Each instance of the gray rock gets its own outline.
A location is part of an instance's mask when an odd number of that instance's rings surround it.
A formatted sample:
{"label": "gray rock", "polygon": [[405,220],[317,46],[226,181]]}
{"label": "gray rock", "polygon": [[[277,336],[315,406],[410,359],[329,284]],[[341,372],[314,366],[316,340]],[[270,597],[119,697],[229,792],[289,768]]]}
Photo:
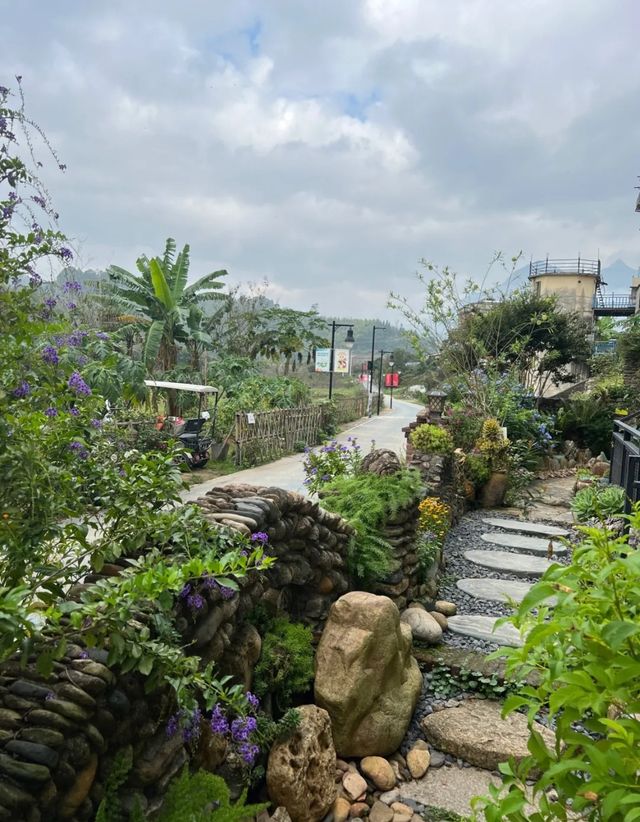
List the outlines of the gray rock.
{"label": "gray rock", "polygon": [[36,783],[40,783],[47,782],[50,778],[50,773],[48,768],[43,765],[24,762],[14,759],[4,754],[0,754],[0,771],[21,782]]}
{"label": "gray rock", "polygon": [[442,628],[434,618],[427,612],[417,608],[412,608],[403,612],[400,618],[401,622],[407,624],[411,629],[414,640],[431,644],[436,644],[442,640]]}
{"label": "gray rock", "polygon": [[545,536],[569,537],[569,532],[568,530],[540,523],[498,518],[484,518],[483,522],[488,525],[501,528],[510,531],[517,531],[521,533]]}
{"label": "gray rock", "polygon": [[528,555],[514,553],[494,551],[472,550],[464,553],[464,558],[477,565],[516,576],[533,577],[541,577],[551,564],[549,560]]}
{"label": "gray rock", "polygon": [[464,578],[457,581],[457,587],[464,592],[474,597],[485,600],[504,602],[512,600],[519,604],[532,587],[531,583],[500,579],[486,578]]}
{"label": "gray rock", "polygon": [[449,618],[449,629],[453,632],[477,638],[500,645],[517,647],[523,644],[517,629],[510,625],[505,625],[495,628],[495,624],[498,618],[481,615],[460,615]]}
{"label": "gray rock", "polygon": [[486,542],[497,545],[514,548],[523,552],[544,555],[548,554],[549,547],[550,543],[554,553],[558,555],[567,553],[567,548],[551,538],[545,539],[515,534],[503,534],[495,532],[480,535],[481,539]]}
{"label": "gray rock", "polygon": [[50,768],[55,768],[59,759],[59,754],[54,750],[44,745],[21,740],[12,740],[5,746],[5,750],[20,757],[30,762],[44,765]]}

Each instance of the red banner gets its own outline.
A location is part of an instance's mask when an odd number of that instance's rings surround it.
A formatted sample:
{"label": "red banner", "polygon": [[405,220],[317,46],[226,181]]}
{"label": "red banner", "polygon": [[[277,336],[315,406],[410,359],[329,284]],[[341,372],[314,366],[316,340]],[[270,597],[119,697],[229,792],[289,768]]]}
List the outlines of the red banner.
{"label": "red banner", "polygon": [[392,373],[385,373],[385,387],[399,387],[399,375],[396,371]]}

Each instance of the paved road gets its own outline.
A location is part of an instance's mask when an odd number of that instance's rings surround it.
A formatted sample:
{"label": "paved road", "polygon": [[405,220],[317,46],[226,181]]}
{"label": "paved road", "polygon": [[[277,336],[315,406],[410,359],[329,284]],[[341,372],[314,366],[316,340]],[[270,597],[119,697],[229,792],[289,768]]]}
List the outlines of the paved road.
{"label": "paved road", "polygon": [[[195,500],[213,487],[239,483],[246,483],[262,486],[274,486],[293,491],[305,493],[303,464],[304,454],[295,454],[271,463],[243,470],[195,485],[182,494],[183,501]],[[373,439],[377,448],[388,448],[399,453],[404,453],[404,435],[401,429],[414,419],[422,406],[415,403],[394,399],[393,409],[383,411],[381,415],[359,421],[340,433],[337,438],[339,442],[346,442],[348,436],[357,437],[365,454],[370,448]]]}

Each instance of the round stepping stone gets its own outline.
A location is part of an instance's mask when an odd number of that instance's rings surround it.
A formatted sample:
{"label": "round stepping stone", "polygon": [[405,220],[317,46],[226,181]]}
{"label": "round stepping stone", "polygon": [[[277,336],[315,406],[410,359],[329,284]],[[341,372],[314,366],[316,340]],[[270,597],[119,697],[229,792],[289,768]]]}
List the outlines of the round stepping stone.
{"label": "round stepping stone", "polygon": [[494,551],[471,550],[464,553],[465,558],[477,565],[498,571],[525,577],[540,577],[551,564],[549,560],[524,554]]}
{"label": "round stepping stone", "polygon": [[506,530],[513,531],[517,531],[521,533],[542,536],[569,536],[569,531],[564,529],[539,523],[499,518],[486,518],[481,521],[486,524],[496,527],[500,527]]}
{"label": "round stepping stone", "polygon": [[460,615],[449,618],[449,627],[451,631],[463,635],[487,641],[499,645],[516,647],[523,645],[519,632],[514,626],[506,624],[494,629],[498,617],[493,617],[482,615]]}
{"label": "round stepping stone", "polygon": [[464,578],[457,581],[457,587],[464,592],[479,599],[494,601],[505,602],[512,600],[519,603],[533,586],[529,583],[508,580],[485,578]]}
{"label": "round stepping stone", "polygon": [[[526,552],[537,554],[547,555],[549,546],[550,539],[544,539],[516,534],[503,534],[493,532],[481,535],[482,540],[489,543],[507,547],[511,547]],[[567,552],[566,546],[553,541],[553,553],[560,555]]]}

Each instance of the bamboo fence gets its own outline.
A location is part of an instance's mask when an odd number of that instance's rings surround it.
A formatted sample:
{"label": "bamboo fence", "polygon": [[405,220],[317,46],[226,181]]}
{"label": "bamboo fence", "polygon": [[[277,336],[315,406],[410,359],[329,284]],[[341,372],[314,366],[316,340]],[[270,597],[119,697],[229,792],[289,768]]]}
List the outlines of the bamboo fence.
{"label": "bamboo fence", "polygon": [[338,425],[364,416],[367,405],[367,396],[341,399],[334,402],[311,406],[303,406],[255,413],[241,412],[236,413],[235,422],[236,461],[237,465],[253,465],[274,460],[302,449],[307,445],[312,446],[318,443],[322,434],[329,425]]}

